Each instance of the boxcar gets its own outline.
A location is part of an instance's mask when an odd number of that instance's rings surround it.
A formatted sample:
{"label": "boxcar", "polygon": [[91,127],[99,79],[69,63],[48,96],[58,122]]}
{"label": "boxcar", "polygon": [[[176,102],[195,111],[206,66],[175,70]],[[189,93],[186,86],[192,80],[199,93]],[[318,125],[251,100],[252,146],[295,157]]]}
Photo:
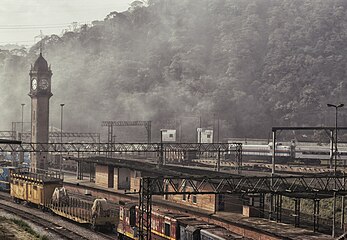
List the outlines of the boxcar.
{"label": "boxcar", "polygon": [[52,195],[56,187],[61,187],[63,184],[62,178],[60,177],[59,173],[52,172],[48,172],[40,173],[31,172],[27,169],[20,168],[16,168],[11,170],[10,175],[10,194],[15,201],[24,201],[38,205],[39,207],[43,207],[51,202]]}

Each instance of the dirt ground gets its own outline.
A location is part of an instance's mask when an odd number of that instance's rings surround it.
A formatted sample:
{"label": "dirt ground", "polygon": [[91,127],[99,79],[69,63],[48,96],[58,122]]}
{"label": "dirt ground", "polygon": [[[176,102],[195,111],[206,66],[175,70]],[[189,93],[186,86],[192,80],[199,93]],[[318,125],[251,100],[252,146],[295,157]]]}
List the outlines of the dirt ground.
{"label": "dirt ground", "polygon": [[24,239],[29,240],[35,240],[39,239],[37,237],[32,235],[20,228],[20,227],[10,220],[0,217],[0,239],[5,240],[3,239],[14,240],[20,240]]}

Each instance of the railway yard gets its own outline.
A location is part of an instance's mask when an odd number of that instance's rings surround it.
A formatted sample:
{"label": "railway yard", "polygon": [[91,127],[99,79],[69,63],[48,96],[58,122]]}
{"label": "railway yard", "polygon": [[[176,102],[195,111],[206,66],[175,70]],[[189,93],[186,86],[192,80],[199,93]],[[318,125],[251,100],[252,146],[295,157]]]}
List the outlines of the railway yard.
{"label": "railway yard", "polygon": [[[214,153],[198,156],[193,153],[193,158],[184,162],[175,161],[171,151],[164,150],[163,159],[164,164],[158,166],[158,159],[151,154],[147,156],[135,152],[131,154],[116,152],[108,156],[89,156],[79,157],[69,154],[69,161],[76,164],[74,170],[64,170],[62,175],[58,169],[51,168],[41,173],[36,173],[27,168],[3,167],[2,172],[7,172],[8,178],[1,176],[2,184],[7,181],[4,188],[10,190],[10,195],[2,193],[0,197],[2,211],[10,212],[44,230],[44,235],[52,238],[71,239],[139,239],[141,229],[139,224],[142,205],[147,197],[143,195],[144,179],[152,180],[155,187],[151,188],[150,203],[152,216],[151,235],[164,237],[169,236],[174,239],[185,239],[191,229],[199,229],[200,234],[219,234],[235,237],[226,239],[297,239],[301,240],[312,239],[331,239],[332,223],[331,217],[323,217],[325,209],[319,210],[320,202],[333,197],[329,189],[334,189],[332,172],[330,168],[311,165],[276,164],[275,168],[277,180],[268,177],[274,166],[264,161],[245,161],[241,163],[236,159],[241,156],[235,150],[235,160],[220,158]],[[114,213],[91,210],[93,204],[100,199],[105,199]],[[68,195],[65,201],[62,195],[58,200],[53,200],[55,191],[63,186]],[[305,199],[313,202],[313,212],[300,208],[300,199],[303,203]],[[337,227],[339,219],[336,219],[335,234],[343,235],[343,230]],[[125,213],[124,207],[132,203],[135,209]],[[142,153],[143,147],[126,144],[127,150],[133,146]],[[171,235],[178,230],[184,231],[177,235]],[[42,197],[40,191],[45,191],[46,197]],[[137,214],[131,218],[131,212]],[[278,181],[285,181],[277,186]],[[346,181],[343,174],[341,180]],[[300,190],[304,185],[306,190]],[[344,168],[338,167],[339,172]],[[230,147],[225,150],[230,152]],[[290,207],[295,203],[295,208]],[[337,177],[334,181],[340,181]],[[317,181],[317,185],[311,185]],[[144,229],[149,228],[145,224]],[[165,227],[168,223],[170,228]],[[50,150],[53,155],[54,150]]]}

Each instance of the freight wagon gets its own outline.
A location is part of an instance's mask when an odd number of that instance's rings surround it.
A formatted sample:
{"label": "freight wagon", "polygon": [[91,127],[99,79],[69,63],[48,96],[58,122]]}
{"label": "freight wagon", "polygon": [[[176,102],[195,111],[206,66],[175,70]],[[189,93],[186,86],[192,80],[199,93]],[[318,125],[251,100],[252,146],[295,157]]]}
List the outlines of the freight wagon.
{"label": "freight wagon", "polygon": [[[201,240],[202,236],[209,240],[249,239],[238,235],[218,226],[201,221],[193,217],[188,214],[184,214],[164,211],[156,210],[152,210],[151,229],[151,235],[152,239],[165,240],[163,239],[172,240]],[[126,203],[120,207],[118,228],[117,226],[118,239],[139,239],[138,218],[139,214],[137,205],[134,203]],[[204,235],[200,234],[202,230],[208,230],[210,229],[218,229],[218,231],[208,232],[210,231],[205,232]]]}
{"label": "freight wagon", "polygon": [[114,227],[118,219],[118,210],[112,209],[105,199],[97,199],[92,202],[71,197],[66,194],[65,196],[60,196],[59,193],[63,192],[63,180],[61,175],[57,172],[51,172],[47,171],[40,173],[31,172],[26,168],[13,168],[10,172],[10,195],[16,203],[25,202],[36,206],[42,209],[51,211],[58,215],[78,223],[88,225],[93,229],[106,228],[110,230]]}

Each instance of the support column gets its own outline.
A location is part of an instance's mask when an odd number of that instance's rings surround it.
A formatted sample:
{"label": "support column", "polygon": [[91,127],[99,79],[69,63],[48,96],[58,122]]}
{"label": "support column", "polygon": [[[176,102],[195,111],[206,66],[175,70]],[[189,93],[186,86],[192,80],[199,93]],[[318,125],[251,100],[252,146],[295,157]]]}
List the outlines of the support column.
{"label": "support column", "polygon": [[318,231],[319,227],[319,208],[320,200],[318,199],[314,199],[314,204],[313,221],[313,227],[314,227],[313,231],[316,232]]}
{"label": "support column", "polygon": [[217,158],[218,156],[217,161],[217,172],[220,172],[220,149],[218,149],[218,154]]}
{"label": "support column", "polygon": [[345,220],[344,222],[345,216],[345,198],[343,195],[341,198],[341,224],[340,228],[343,230],[344,230]]}
{"label": "support column", "polygon": [[89,165],[89,179],[91,183],[92,181],[92,164],[94,163],[90,162]]}
{"label": "support column", "polygon": [[272,133],[272,139],[273,147],[272,151],[273,149],[272,154],[272,170],[271,175],[273,176],[275,173],[275,168],[276,156],[275,152],[276,154],[276,130],[273,130]]}
{"label": "support column", "polygon": [[107,151],[108,149],[106,156],[108,157],[112,157],[113,155],[113,125],[111,124],[109,125],[108,126],[108,144]]}
{"label": "support column", "polygon": [[83,180],[83,174],[82,161],[80,160],[78,161],[77,162],[77,179],[79,180]]}
{"label": "support column", "polygon": [[294,212],[295,220],[295,227],[300,227],[300,198],[295,198],[294,201],[295,203],[294,210],[295,214]]}
{"label": "support column", "polygon": [[330,130],[330,153],[329,166],[330,170],[333,170],[333,159],[334,153],[333,155],[334,151],[334,134],[333,130]]}
{"label": "support column", "polygon": [[274,194],[271,193],[270,196],[269,212],[269,220],[272,220],[273,219],[274,205],[273,207],[274,203],[273,205],[274,201]]}
{"label": "support column", "polygon": [[275,195],[275,208],[276,218],[276,222],[281,222],[282,212],[282,195]]}
{"label": "support column", "polygon": [[332,230],[332,237],[335,238],[335,234],[336,222],[336,192],[334,192],[333,199],[333,215]]}
{"label": "support column", "polygon": [[260,192],[259,207],[260,212],[259,216],[260,218],[264,218],[265,206],[265,194],[261,193]]}

